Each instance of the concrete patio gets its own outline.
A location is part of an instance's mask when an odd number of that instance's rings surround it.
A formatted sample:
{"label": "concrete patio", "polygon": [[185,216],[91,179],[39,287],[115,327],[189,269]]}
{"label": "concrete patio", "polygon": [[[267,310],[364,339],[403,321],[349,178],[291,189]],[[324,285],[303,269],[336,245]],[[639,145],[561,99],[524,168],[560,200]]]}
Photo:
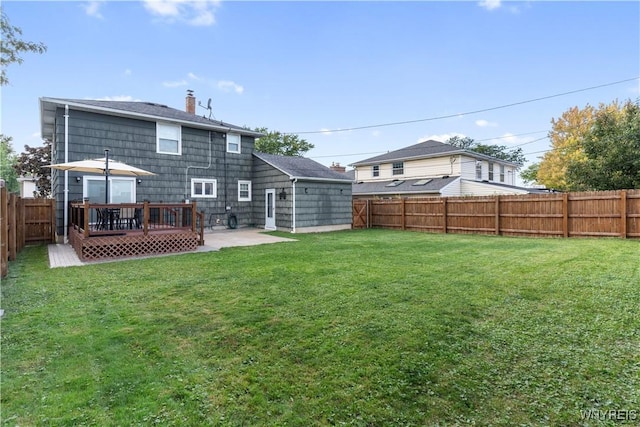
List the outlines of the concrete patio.
{"label": "concrete patio", "polygon": [[[282,242],[289,242],[296,241],[295,239],[279,237],[265,234],[265,230],[254,228],[244,228],[235,230],[223,229],[205,233],[204,235],[205,245],[199,246],[195,252],[204,252],[217,251],[224,247],[249,246]],[[48,246],[49,262],[50,268],[54,268],[74,266],[80,266],[106,262],[115,262],[133,258],[121,258],[105,261],[82,262],[78,257],[72,246],[68,244],[51,244]],[[182,252],[155,256],[168,256],[194,252]],[[138,257],[134,259],[142,258]]]}

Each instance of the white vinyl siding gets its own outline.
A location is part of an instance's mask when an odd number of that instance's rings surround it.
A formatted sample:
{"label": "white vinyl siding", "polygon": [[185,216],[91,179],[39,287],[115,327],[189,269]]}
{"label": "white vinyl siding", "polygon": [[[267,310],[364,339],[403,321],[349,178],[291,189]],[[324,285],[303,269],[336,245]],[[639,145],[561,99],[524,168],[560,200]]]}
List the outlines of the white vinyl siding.
{"label": "white vinyl siding", "polygon": [[166,154],[181,155],[181,127],[178,125],[158,122],[156,130],[157,138],[157,152],[159,153]]}

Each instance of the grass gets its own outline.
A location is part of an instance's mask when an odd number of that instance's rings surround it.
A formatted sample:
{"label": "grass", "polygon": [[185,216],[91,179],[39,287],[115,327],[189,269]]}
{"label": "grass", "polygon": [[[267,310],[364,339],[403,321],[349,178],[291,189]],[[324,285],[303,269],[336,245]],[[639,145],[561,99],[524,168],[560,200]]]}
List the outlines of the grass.
{"label": "grass", "polygon": [[[640,242],[614,239],[524,239],[489,236],[437,235],[381,230],[367,230],[296,236],[297,242],[49,270],[45,247],[27,247],[10,267],[10,277],[2,282],[2,425],[33,425],[300,425],[614,425],[639,422],[640,403]],[[627,411],[627,421],[613,421],[609,410]]]}

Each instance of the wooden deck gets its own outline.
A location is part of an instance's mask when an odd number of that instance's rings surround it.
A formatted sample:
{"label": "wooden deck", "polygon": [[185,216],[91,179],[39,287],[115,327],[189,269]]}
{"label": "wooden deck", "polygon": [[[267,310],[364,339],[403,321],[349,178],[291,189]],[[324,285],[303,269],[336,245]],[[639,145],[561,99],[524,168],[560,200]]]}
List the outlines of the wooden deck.
{"label": "wooden deck", "polygon": [[[93,261],[194,251],[204,243],[203,234],[203,214],[197,212],[195,202],[190,204],[157,204],[146,202],[142,204],[93,204],[86,201],[82,203],[71,203],[71,222],[68,233],[70,243],[81,261]],[[131,211],[131,215],[125,221],[122,214],[126,211]]]}
{"label": "wooden deck", "polygon": [[165,254],[171,253],[195,251],[200,240],[200,235],[189,228],[177,228],[157,230],[146,234],[141,230],[122,230],[112,235],[105,235],[85,237],[84,234],[72,228],[69,232],[69,240],[80,260],[87,261]]}

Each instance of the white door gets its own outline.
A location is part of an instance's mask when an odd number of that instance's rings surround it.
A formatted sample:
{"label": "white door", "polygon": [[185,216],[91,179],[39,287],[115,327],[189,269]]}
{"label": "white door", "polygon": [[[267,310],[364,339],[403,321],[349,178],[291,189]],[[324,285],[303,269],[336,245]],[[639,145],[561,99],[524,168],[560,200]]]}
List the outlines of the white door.
{"label": "white door", "polygon": [[266,189],[265,198],[265,229],[274,230],[276,229],[275,212],[275,189]]}

